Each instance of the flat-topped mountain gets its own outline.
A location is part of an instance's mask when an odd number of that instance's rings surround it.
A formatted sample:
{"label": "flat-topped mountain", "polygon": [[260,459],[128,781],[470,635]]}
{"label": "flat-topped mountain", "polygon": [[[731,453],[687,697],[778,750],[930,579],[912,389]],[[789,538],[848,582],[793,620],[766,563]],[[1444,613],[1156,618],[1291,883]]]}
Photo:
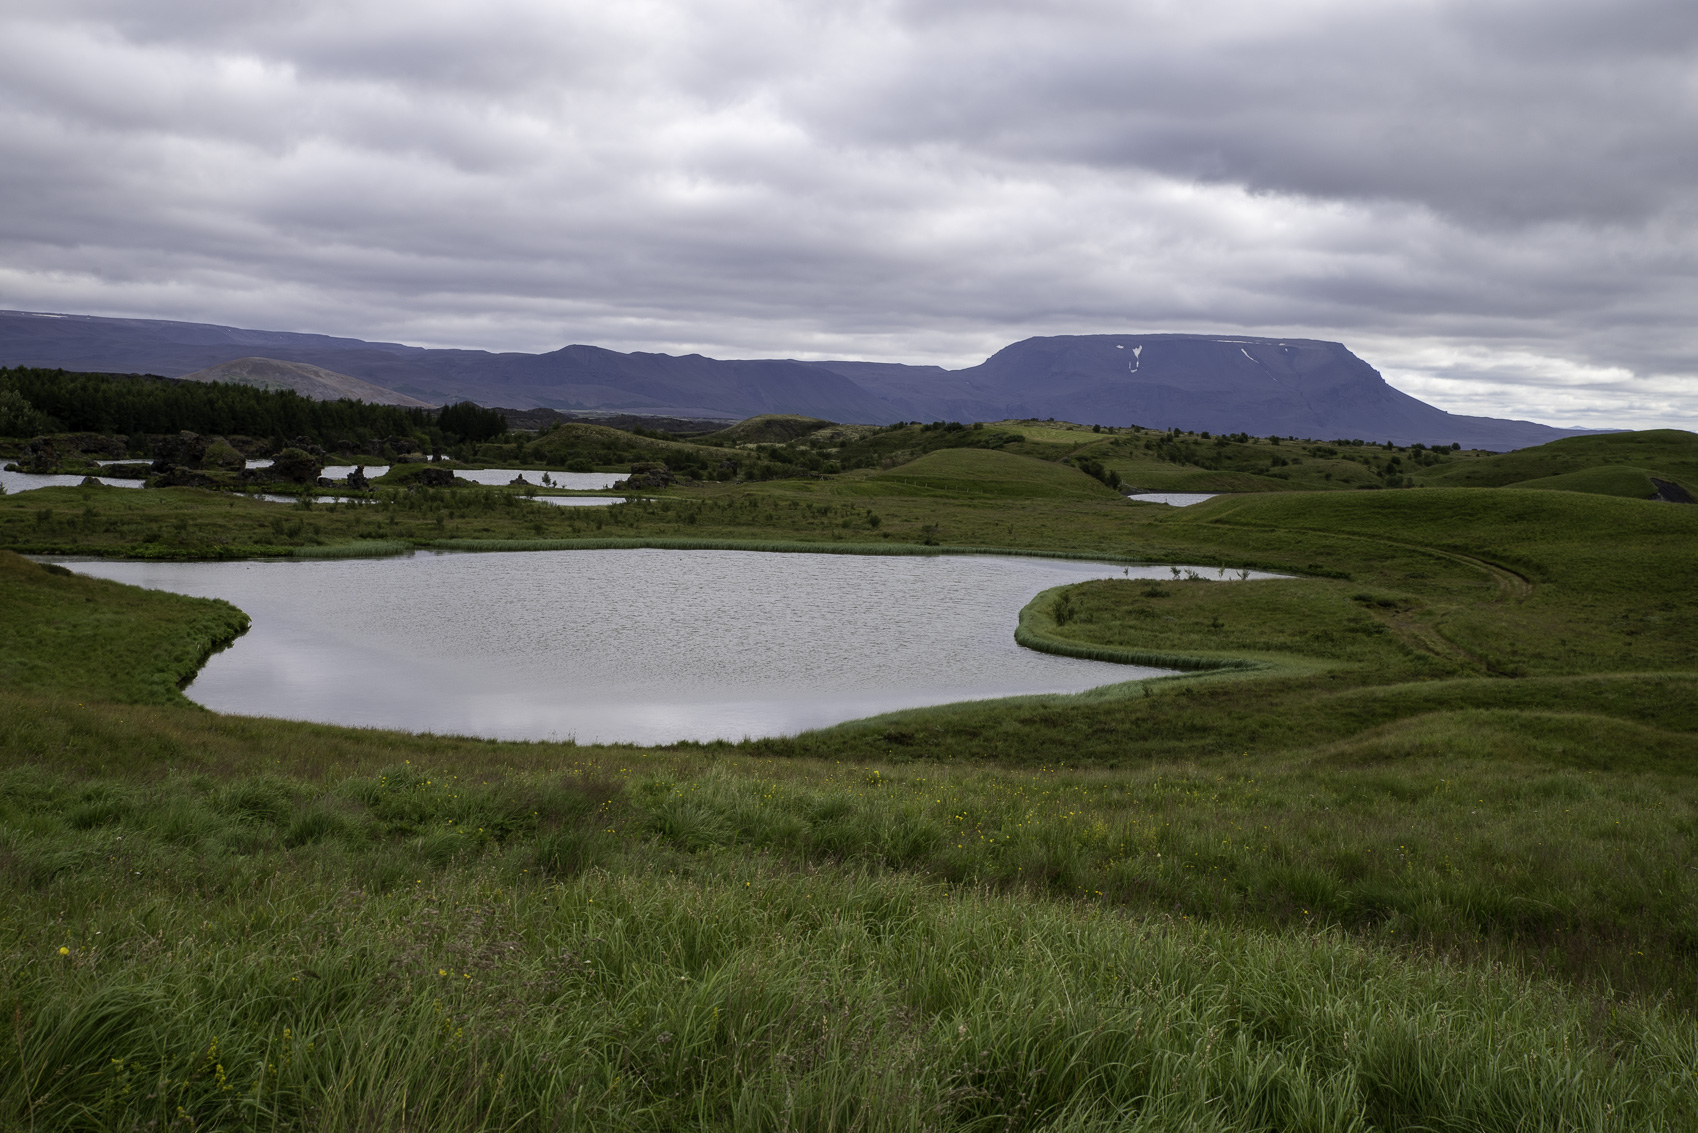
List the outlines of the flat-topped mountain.
{"label": "flat-topped mountain", "polygon": [[1314,340],[1180,334],[1106,335],[1036,337],[1008,346],[978,366],[957,371],[909,368],[920,372],[901,374],[857,364],[826,363],[893,403],[938,403],[976,409],[977,419],[1047,417],[1093,424],[1136,424],[1201,431],[1436,444],[1456,442],[1467,448],[1508,449],[1543,443],[1578,432],[1530,422],[1451,414],[1393,388],[1376,370],[1339,343]]}
{"label": "flat-topped mountain", "polygon": [[1008,346],[977,366],[960,369],[858,361],[738,360],[615,351],[580,344],[540,354],[425,348],[320,335],[247,330],[205,324],[0,311],[0,364],[197,377],[233,363],[299,363],[430,405],[470,399],[483,405],[706,418],[790,414],[844,422],[887,423],[902,420],[996,420],[1051,417],[1084,423],[1433,444],[1504,450],[1542,443],[1579,432],[1530,422],[1450,414],[1393,388],[1374,369],[1339,343],[1226,335],[1122,334],[1035,337]]}

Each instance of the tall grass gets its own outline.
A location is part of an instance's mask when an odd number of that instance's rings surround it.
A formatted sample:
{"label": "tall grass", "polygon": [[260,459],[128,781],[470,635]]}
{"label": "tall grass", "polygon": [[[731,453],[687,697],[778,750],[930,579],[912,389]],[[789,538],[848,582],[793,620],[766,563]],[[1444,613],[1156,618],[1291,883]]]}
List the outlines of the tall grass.
{"label": "tall grass", "polygon": [[290,557],[301,559],[334,559],[372,557],[385,557],[405,553],[413,549],[411,543],[399,540],[366,539],[339,544],[296,547],[290,550]]}
{"label": "tall grass", "polygon": [[1178,561],[1165,557],[1136,557],[1104,552],[1081,552],[997,546],[930,545],[921,543],[867,543],[820,541],[816,542],[761,539],[728,539],[638,536],[595,538],[471,539],[432,540],[421,544],[432,549],[487,552],[617,549],[734,550],[766,552],[887,556],[1006,556],[1133,565],[1166,565]]}
{"label": "tall grass", "polygon": [[[1274,933],[1213,928],[1178,917],[1135,918],[1085,903],[1036,903],[973,884],[945,884],[871,864],[809,864],[719,844],[733,819],[694,808],[688,789],[658,783],[639,807],[593,776],[474,787],[403,768],[311,798],[284,780],[109,790],[32,820],[53,842],[12,859],[0,953],[0,1103],[10,1124],[32,1128],[873,1129],[1430,1130],[1677,1129],[1693,1124],[1698,1051],[1689,1022],[1651,1007],[1612,1006],[1497,968],[1457,965],[1369,948],[1322,927]],[[11,779],[12,795],[51,788]],[[816,821],[842,802],[815,798]]]}

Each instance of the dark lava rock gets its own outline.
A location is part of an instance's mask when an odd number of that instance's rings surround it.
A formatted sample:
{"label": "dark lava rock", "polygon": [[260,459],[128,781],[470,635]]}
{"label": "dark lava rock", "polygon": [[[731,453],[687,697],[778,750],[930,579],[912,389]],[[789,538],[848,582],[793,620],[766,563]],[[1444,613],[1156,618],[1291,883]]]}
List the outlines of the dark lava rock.
{"label": "dark lava rock", "polygon": [[156,473],[164,474],[176,469],[197,469],[201,467],[209,444],[208,439],[190,431],[184,430],[174,436],[168,435],[152,438],[153,461],[152,470]]}
{"label": "dark lava rock", "polygon": [[613,484],[613,488],[656,488],[668,486],[677,483],[677,478],[664,463],[633,463],[629,478]]}
{"label": "dark lava rock", "polygon": [[359,465],[346,477],[345,482],[347,488],[355,490],[369,490],[370,482],[364,473],[365,465]]}
{"label": "dark lava rock", "polygon": [[1695,503],[1694,497],[1680,484],[1658,478],[1652,477],[1652,483],[1656,490],[1654,498],[1667,502],[1687,504]]}
{"label": "dark lava rock", "polygon": [[22,472],[51,473],[57,471],[83,471],[93,466],[93,459],[121,457],[126,454],[126,438],[95,433],[69,433],[37,437],[28,442],[24,456],[20,462]]}
{"label": "dark lava rock", "polygon": [[161,472],[157,473],[147,481],[147,486],[151,488],[183,487],[216,488],[229,486],[232,480],[229,476],[197,469],[180,467],[173,467]]}
{"label": "dark lava rock", "polygon": [[323,469],[323,462],[321,458],[299,448],[292,447],[285,449],[274,457],[271,468],[263,471],[269,473],[266,479],[287,481],[305,485],[316,484]]}
{"label": "dark lava rock", "polygon": [[440,468],[425,468],[409,478],[410,482],[418,486],[427,487],[451,487],[457,482],[452,470]]}

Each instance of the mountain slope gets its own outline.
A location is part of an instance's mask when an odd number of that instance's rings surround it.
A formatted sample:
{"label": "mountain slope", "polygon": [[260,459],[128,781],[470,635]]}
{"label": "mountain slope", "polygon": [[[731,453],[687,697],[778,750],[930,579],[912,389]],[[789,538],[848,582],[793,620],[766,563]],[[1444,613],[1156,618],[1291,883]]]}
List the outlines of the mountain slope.
{"label": "mountain slope", "polygon": [[[1010,345],[976,367],[937,375],[926,372],[911,388],[923,388],[933,397],[961,403],[976,399],[979,419],[1049,417],[1080,422],[1226,432],[1434,444],[1460,443],[1466,448],[1512,448],[1547,442],[1574,432],[1534,423],[1450,414],[1390,387],[1374,369],[1340,344],[1314,340],[1168,334],[1038,337]],[[868,374],[865,384],[882,393],[901,380],[896,374]]]}
{"label": "mountain slope", "polygon": [[367,403],[429,408],[431,403],[396,392],[353,377],[306,363],[280,361],[266,358],[250,357],[224,363],[186,375],[184,380],[245,385],[268,390],[289,389],[315,400],[357,399]]}
{"label": "mountain slope", "polygon": [[579,344],[540,354],[424,348],[319,335],[245,330],[201,324],[0,311],[0,364],[181,376],[252,356],[319,367],[433,404],[464,400],[509,407],[737,419],[766,414],[798,415],[880,425],[901,420],[997,421],[1013,418],[1054,418],[1094,424],[1415,443],[1503,450],[1540,444],[1579,432],[1528,422],[1450,414],[1392,388],[1373,368],[1340,344],[1313,340],[1170,334],[1037,337],[1007,346],[979,365],[959,370],[856,361],[732,360],[615,351]]}

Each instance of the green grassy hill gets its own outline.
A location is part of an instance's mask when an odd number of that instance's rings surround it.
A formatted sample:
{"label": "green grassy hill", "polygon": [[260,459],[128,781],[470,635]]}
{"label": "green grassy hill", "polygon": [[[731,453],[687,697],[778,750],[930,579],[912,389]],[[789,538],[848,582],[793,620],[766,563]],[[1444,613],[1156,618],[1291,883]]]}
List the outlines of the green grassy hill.
{"label": "green grassy hill", "polygon": [[533,439],[509,438],[507,442],[481,445],[476,457],[485,464],[511,463],[518,466],[569,469],[575,465],[608,470],[620,469],[634,462],[662,462],[675,469],[714,467],[726,459],[727,452],[714,447],[641,436],[611,427],[578,422],[564,422]]}
{"label": "green grassy hill", "polygon": [[783,443],[813,434],[834,424],[826,420],[798,415],[768,414],[749,418],[723,429],[701,436],[699,440],[735,445],[764,443],[768,444]]}
{"label": "green grassy hill", "polygon": [[1342,538],[1364,548],[1418,547],[1420,560],[1378,573],[1401,591],[1432,591],[1435,578],[1460,564],[1496,591],[1492,598],[1460,601],[1455,593],[1428,600],[1432,625],[1443,638],[1496,671],[1510,674],[1679,669],[1691,665],[1698,645],[1698,610],[1690,598],[1698,589],[1698,508],[1580,493],[1429,489],[1405,492],[1285,494],[1218,498],[1160,519],[1161,531],[1196,531],[1231,526],[1319,546]]}
{"label": "green grassy hill", "polygon": [[1645,500],[1654,497],[1657,489],[1647,469],[1624,465],[1600,465],[1561,474],[1514,482],[1506,487],[1519,490],[1561,491]]}
{"label": "green grassy hill", "polygon": [[940,493],[976,498],[1094,497],[1112,499],[1119,495],[1089,475],[1072,468],[1006,452],[983,449],[947,449],[931,453],[891,469],[868,475],[862,483],[877,486],[886,494]]}
{"label": "green grassy hill", "polygon": [[[1450,487],[1500,487],[1513,485],[1646,498],[1651,494],[1650,475],[1677,482],[1691,492],[1698,488],[1698,434],[1681,430],[1663,429],[1567,438],[1536,447],[1481,457],[1433,469],[1418,476],[1423,485]],[[1588,472],[1592,474],[1574,479],[1557,479]]]}

